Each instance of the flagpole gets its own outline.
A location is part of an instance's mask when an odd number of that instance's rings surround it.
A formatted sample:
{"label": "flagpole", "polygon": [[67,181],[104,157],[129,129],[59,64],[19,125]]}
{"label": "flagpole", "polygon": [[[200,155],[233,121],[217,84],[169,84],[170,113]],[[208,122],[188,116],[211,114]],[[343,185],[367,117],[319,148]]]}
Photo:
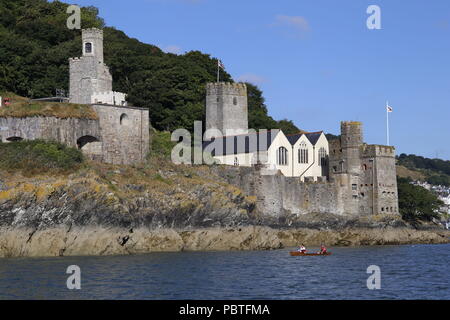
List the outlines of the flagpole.
{"label": "flagpole", "polygon": [[220,68],[220,63],[218,59],[217,64],[217,81],[219,84],[219,80]]}
{"label": "flagpole", "polygon": [[387,136],[387,146],[391,145],[390,144],[389,137],[389,112],[388,107],[389,105],[387,101],[386,104],[386,120]]}

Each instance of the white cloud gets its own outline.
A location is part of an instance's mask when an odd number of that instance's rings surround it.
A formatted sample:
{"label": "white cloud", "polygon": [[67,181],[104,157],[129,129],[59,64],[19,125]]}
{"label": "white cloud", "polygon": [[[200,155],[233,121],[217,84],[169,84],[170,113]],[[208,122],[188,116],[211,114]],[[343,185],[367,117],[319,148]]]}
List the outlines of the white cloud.
{"label": "white cloud", "polygon": [[180,54],[182,53],[182,48],[178,46],[174,45],[170,45],[163,48],[162,49],[163,51],[167,53]]}
{"label": "white cloud", "polygon": [[271,26],[289,28],[289,34],[292,36],[299,37],[303,38],[311,29],[308,21],[304,17],[300,16],[277,15],[276,14],[275,21]]}
{"label": "white cloud", "polygon": [[256,85],[267,82],[267,79],[261,76],[255,74],[249,73],[247,73],[242,75],[237,78],[237,81],[242,82],[248,82]]}

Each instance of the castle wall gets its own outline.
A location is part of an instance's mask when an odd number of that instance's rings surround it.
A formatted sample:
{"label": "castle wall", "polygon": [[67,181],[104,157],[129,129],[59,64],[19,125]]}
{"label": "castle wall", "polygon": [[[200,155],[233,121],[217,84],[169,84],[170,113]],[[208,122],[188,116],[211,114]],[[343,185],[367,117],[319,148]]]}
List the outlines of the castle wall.
{"label": "castle wall", "polygon": [[149,113],[148,109],[115,106],[111,105],[98,105],[92,105],[99,117],[99,124],[101,129],[101,133],[103,145],[103,161],[115,164],[134,164],[144,161],[149,151]]}
{"label": "castle wall", "polygon": [[98,120],[82,119],[70,118],[66,119],[62,119],[54,117],[38,117],[16,118],[8,117],[10,118],[0,118],[0,125],[3,129],[0,133],[2,143],[9,141],[6,139],[19,138],[26,140],[30,140],[41,139],[57,141],[72,147],[77,147],[77,140],[83,137],[88,136],[101,139],[101,132]]}
{"label": "castle wall", "polygon": [[254,168],[236,167],[227,167],[226,171],[221,172],[224,178],[230,183],[240,188],[250,196],[255,196],[257,200],[256,204],[257,210],[275,218],[288,214],[303,215],[301,214],[316,213],[344,215],[349,215],[346,206],[346,196],[349,192],[344,176],[344,181],[336,180],[332,182],[303,182],[297,177],[287,177],[281,174],[269,175],[262,175],[260,170]]}

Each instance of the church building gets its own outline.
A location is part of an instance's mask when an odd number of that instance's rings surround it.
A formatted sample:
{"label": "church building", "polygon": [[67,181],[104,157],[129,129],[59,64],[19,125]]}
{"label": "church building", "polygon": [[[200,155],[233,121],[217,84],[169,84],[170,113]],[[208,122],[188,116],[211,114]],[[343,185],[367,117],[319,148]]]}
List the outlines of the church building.
{"label": "church building", "polygon": [[211,154],[220,164],[249,167],[258,164],[264,165],[266,170],[270,170],[274,174],[278,171],[288,177],[299,177],[302,181],[309,180],[315,181],[328,179],[328,158],[329,150],[327,138],[323,132],[302,132],[292,135],[285,135],[280,129],[256,131],[248,128],[248,116],[247,93],[246,85],[241,83],[220,83],[207,83],[206,114],[206,137],[212,139],[204,144],[205,151],[211,152]]}

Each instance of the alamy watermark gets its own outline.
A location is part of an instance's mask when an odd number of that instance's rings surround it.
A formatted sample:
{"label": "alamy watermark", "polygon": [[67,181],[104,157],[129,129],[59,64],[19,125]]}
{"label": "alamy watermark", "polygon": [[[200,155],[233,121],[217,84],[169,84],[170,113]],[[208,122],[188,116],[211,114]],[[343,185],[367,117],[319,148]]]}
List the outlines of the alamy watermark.
{"label": "alamy watermark", "polygon": [[368,289],[371,290],[380,290],[381,288],[381,270],[379,266],[375,265],[370,265],[367,269],[366,273],[371,275],[367,278],[366,284]]}
{"label": "alamy watermark", "polygon": [[80,290],[81,288],[81,270],[79,266],[76,265],[72,265],[67,268],[66,273],[71,275],[67,278],[66,285],[69,290]]}
{"label": "alamy watermark", "polygon": [[68,18],[66,23],[69,30],[80,29],[81,29],[81,9],[79,6],[75,5],[69,5],[67,9],[66,13],[71,15]]}
{"label": "alamy watermark", "polygon": [[381,8],[377,5],[371,5],[367,7],[366,13],[370,15],[367,19],[366,24],[367,28],[370,30],[377,30],[381,29]]}

